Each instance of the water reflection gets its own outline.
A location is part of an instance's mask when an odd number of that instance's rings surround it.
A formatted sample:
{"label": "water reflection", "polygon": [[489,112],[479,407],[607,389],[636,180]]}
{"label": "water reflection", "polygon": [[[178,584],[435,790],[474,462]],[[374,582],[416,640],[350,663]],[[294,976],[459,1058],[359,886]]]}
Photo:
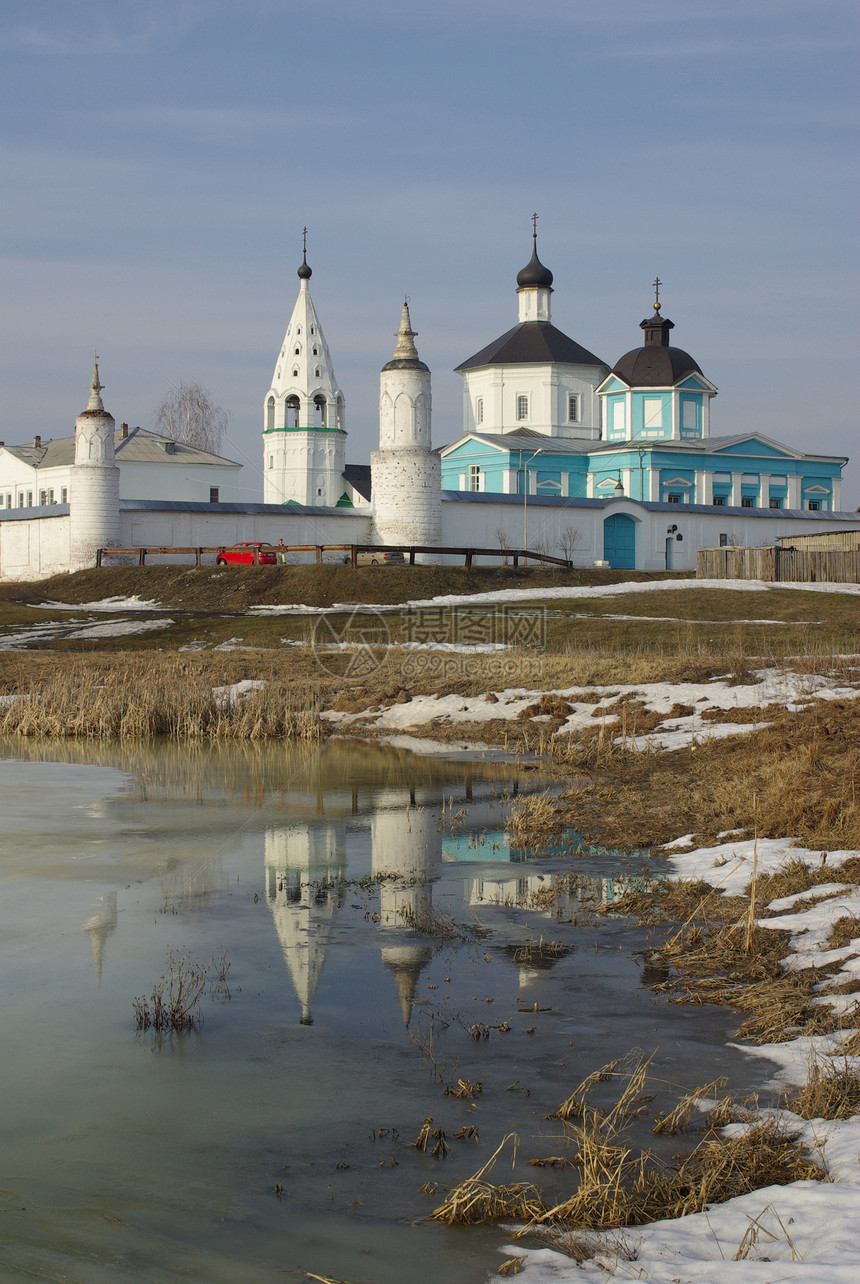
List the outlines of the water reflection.
{"label": "water reflection", "polygon": [[[452,1233],[415,1222],[429,1210],[422,1186],[441,1177],[451,1186],[475,1170],[508,1131],[534,1141],[512,1179],[535,1180],[531,1155],[559,1152],[546,1120],[584,1075],[634,1046],[660,1050],[654,1064],[665,1079],[692,1087],[717,1065],[744,1087],[753,1072],[725,1042],[730,1019],[716,1009],[688,1012],[641,991],[639,953],[652,965],[643,933],[620,915],[594,916],[644,875],[640,860],[603,852],[579,856],[574,839],[534,852],[511,848],[505,830],[506,802],[522,787],[511,764],[424,759],[376,745],[327,745],[311,751],[280,746],[200,748],[6,744],[0,768],[0,962],[8,1027],[20,1032],[4,1058],[9,1173],[14,1176],[15,1238],[4,1250],[4,1268],[23,1277],[37,1261],[52,1278],[107,1279],[130,1260],[129,1278],[174,1279],[177,1261],[188,1277],[218,1281],[354,1278],[356,1265],[378,1284],[402,1284],[403,1262],[420,1256],[425,1284],[477,1284],[494,1270],[504,1231]],[[155,1044],[133,1030],[132,999],[154,984],[175,947],[202,961],[229,949],[231,1000],[207,1004],[200,1033]],[[443,1167],[409,1144],[431,1114],[453,1138],[478,1117],[470,1102],[442,1094],[459,1077],[482,1083],[480,1144],[456,1142]],[[474,924],[480,936],[445,937],[434,925]],[[528,787],[543,790],[549,783],[530,772]]]}

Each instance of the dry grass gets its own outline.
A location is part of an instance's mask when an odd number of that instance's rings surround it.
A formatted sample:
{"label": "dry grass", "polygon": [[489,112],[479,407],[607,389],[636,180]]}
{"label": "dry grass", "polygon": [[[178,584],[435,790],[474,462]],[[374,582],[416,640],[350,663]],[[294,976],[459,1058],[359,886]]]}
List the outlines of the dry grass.
{"label": "dry grass", "polygon": [[552,842],[566,824],[566,810],[559,806],[556,793],[547,789],[544,793],[519,796],[514,800],[505,826],[512,845],[520,849],[532,849]]}
{"label": "dry grass", "polygon": [[18,693],[19,698],[0,708],[0,736],[64,739],[139,741],[165,736],[184,742],[282,739],[310,741],[320,739],[321,727],[316,707],[274,682],[231,701],[214,694],[210,675],[175,657],[160,657],[156,660],[133,660],[107,667],[65,663]]}
{"label": "dry grass", "polygon": [[[852,915],[845,915],[834,923],[830,933],[828,948],[835,949],[846,947],[857,941],[860,946],[860,917]],[[840,868],[840,875],[844,869]]]}
{"label": "dry grass", "polygon": [[205,964],[193,959],[186,951],[168,950],[166,968],[149,996],[137,996],[133,1002],[136,1029],[145,1031],[151,1029],[158,1033],[187,1031],[196,1028],[202,1020],[200,1002],[204,994],[212,985],[214,977],[226,987],[226,976],[230,966],[225,953],[220,960],[213,959]]}
{"label": "dry grass", "polygon": [[805,1119],[847,1119],[860,1113],[860,1074],[849,1066],[847,1059],[840,1062],[824,1062],[817,1058],[811,1062],[806,1083],[801,1090],[787,1095],[786,1105],[794,1113]]}
{"label": "dry grass", "polygon": [[[635,1153],[624,1136],[631,1120],[647,1109],[647,1061],[640,1061],[623,1071],[613,1062],[589,1075],[552,1117],[563,1119],[571,1155],[543,1161],[557,1166],[575,1164],[579,1182],[571,1195],[550,1204],[542,1191],[526,1182],[495,1186],[487,1177],[511,1137],[506,1138],[488,1162],[473,1176],[452,1190],[431,1216],[448,1224],[464,1224],[506,1218],[524,1221],[520,1235],[537,1227],[568,1231],[617,1229],[695,1213],[710,1205],[765,1186],[826,1177],[825,1173],[803,1152],[796,1133],[773,1118],[761,1119],[723,1135],[710,1128],[691,1154],[668,1166],[648,1152]],[[618,1078],[620,1089],[615,1103],[608,1109],[595,1106],[588,1097],[595,1084]],[[718,1085],[716,1081],[688,1094],[667,1119],[681,1120],[689,1103],[705,1096]]]}
{"label": "dry grass", "polygon": [[499,1220],[535,1221],[545,1207],[539,1188],[532,1183],[520,1182],[496,1185],[487,1179],[508,1142],[512,1143],[514,1160],[516,1155],[517,1140],[514,1134],[508,1134],[487,1162],[472,1176],[448,1192],[444,1201],[431,1214],[432,1218],[447,1225],[467,1225]]}

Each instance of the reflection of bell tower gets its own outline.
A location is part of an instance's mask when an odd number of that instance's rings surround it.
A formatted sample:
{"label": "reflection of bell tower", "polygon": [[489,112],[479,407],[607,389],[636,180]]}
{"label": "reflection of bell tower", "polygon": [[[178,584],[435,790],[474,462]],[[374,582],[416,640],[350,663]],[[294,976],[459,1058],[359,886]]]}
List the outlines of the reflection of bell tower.
{"label": "reflection of bell tower", "polygon": [[89,936],[97,978],[100,984],[102,974],[105,944],[108,938],[117,927],[117,894],[114,890],[100,898],[95,912],[82,926]]}
{"label": "reflection of bell tower", "polygon": [[[429,880],[441,859],[441,837],[434,817],[429,811],[410,807],[406,793],[398,791],[389,795],[375,795],[376,808],[371,823],[373,876],[394,875],[403,882],[384,882],[380,884],[381,929],[389,931],[410,931],[410,922],[420,922],[428,916],[432,908],[432,885]],[[427,944],[415,943],[384,946],[381,952],[382,961],[395,975],[405,1025],[409,1024],[419,975],[432,956],[432,950]]]}
{"label": "reflection of bell tower", "polygon": [[265,837],[266,894],[286,963],[302,1010],[301,1024],[312,1025],[312,1004],[333,933],[334,921],[343,899],[341,885],[346,873],[346,840],[343,825],[323,824],[292,829],[268,829]]}

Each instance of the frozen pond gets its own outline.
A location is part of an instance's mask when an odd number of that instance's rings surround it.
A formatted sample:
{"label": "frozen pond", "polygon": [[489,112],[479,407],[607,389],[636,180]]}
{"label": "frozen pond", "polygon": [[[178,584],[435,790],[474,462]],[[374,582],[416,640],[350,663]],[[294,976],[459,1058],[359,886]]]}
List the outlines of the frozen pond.
{"label": "frozen pond", "polygon": [[[489,1279],[510,1236],[494,1228],[445,1228],[424,1220],[448,1187],[478,1169],[510,1130],[521,1137],[518,1177],[558,1187],[566,1178],[527,1160],[559,1153],[561,1125],[546,1118],[589,1071],[636,1048],[655,1056],[654,1073],[673,1087],[665,1102],[720,1073],[738,1090],[757,1078],[757,1062],[725,1047],[733,1022],[726,1011],[670,1006],[645,988],[636,954],[646,934],[618,916],[583,922],[583,899],[613,896],[617,878],[641,874],[642,861],[512,853],[503,833],[507,802],[513,791],[544,786],[508,765],[431,759],[373,745],[330,744],[320,749],[240,748],[204,750],[13,745],[0,746],[0,983],[3,999],[2,1275],[77,1281],[299,1281],[309,1272],[357,1284],[468,1284]],[[163,1038],[134,1030],[133,999],[152,991],[172,948],[204,961],[227,954],[229,991],[204,998],[200,1029]],[[430,1115],[452,1149],[445,1159],[411,1146]],[[541,958],[527,946],[542,939],[573,948],[558,958]],[[443,1093],[460,1078],[484,1085],[471,1101]],[[581,876],[558,897],[549,896],[554,873]],[[453,1135],[477,1127],[478,1141]]]}

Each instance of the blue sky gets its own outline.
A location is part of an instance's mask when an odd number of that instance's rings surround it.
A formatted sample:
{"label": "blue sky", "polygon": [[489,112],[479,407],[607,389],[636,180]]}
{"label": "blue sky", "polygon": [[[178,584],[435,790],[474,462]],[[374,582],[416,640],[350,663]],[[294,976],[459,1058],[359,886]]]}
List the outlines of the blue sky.
{"label": "blue sky", "polygon": [[410,7],[393,0],[172,0],[133,5],[96,0],[6,0],[0,29],[4,295],[0,440],[68,435],[84,402],[94,347],[99,349],[106,404],[118,420],[152,426],[152,411],[173,383],[199,381],[231,415],[227,453],[244,460],[248,498],[260,495],[262,405],[297,290],[302,226],[308,224],[311,289],[347,402],[348,459],[365,462],[376,437],[378,371],[391,354],[403,294],[409,293],[420,354],[434,372],[433,443],[455,439],[461,423],[461,381],[452,368],[516,322],[515,274],[530,256],[531,211],[538,211],[540,256],[554,273],[553,321],[610,364],[638,342],[657,273],[676,344],[690,351],[720,391],[711,411],[714,434],[757,429],[803,449],[850,456],[843,506],[860,505],[860,463],[852,376],[857,366],[857,117],[860,10],[854,0],[695,0],[438,0]]}

